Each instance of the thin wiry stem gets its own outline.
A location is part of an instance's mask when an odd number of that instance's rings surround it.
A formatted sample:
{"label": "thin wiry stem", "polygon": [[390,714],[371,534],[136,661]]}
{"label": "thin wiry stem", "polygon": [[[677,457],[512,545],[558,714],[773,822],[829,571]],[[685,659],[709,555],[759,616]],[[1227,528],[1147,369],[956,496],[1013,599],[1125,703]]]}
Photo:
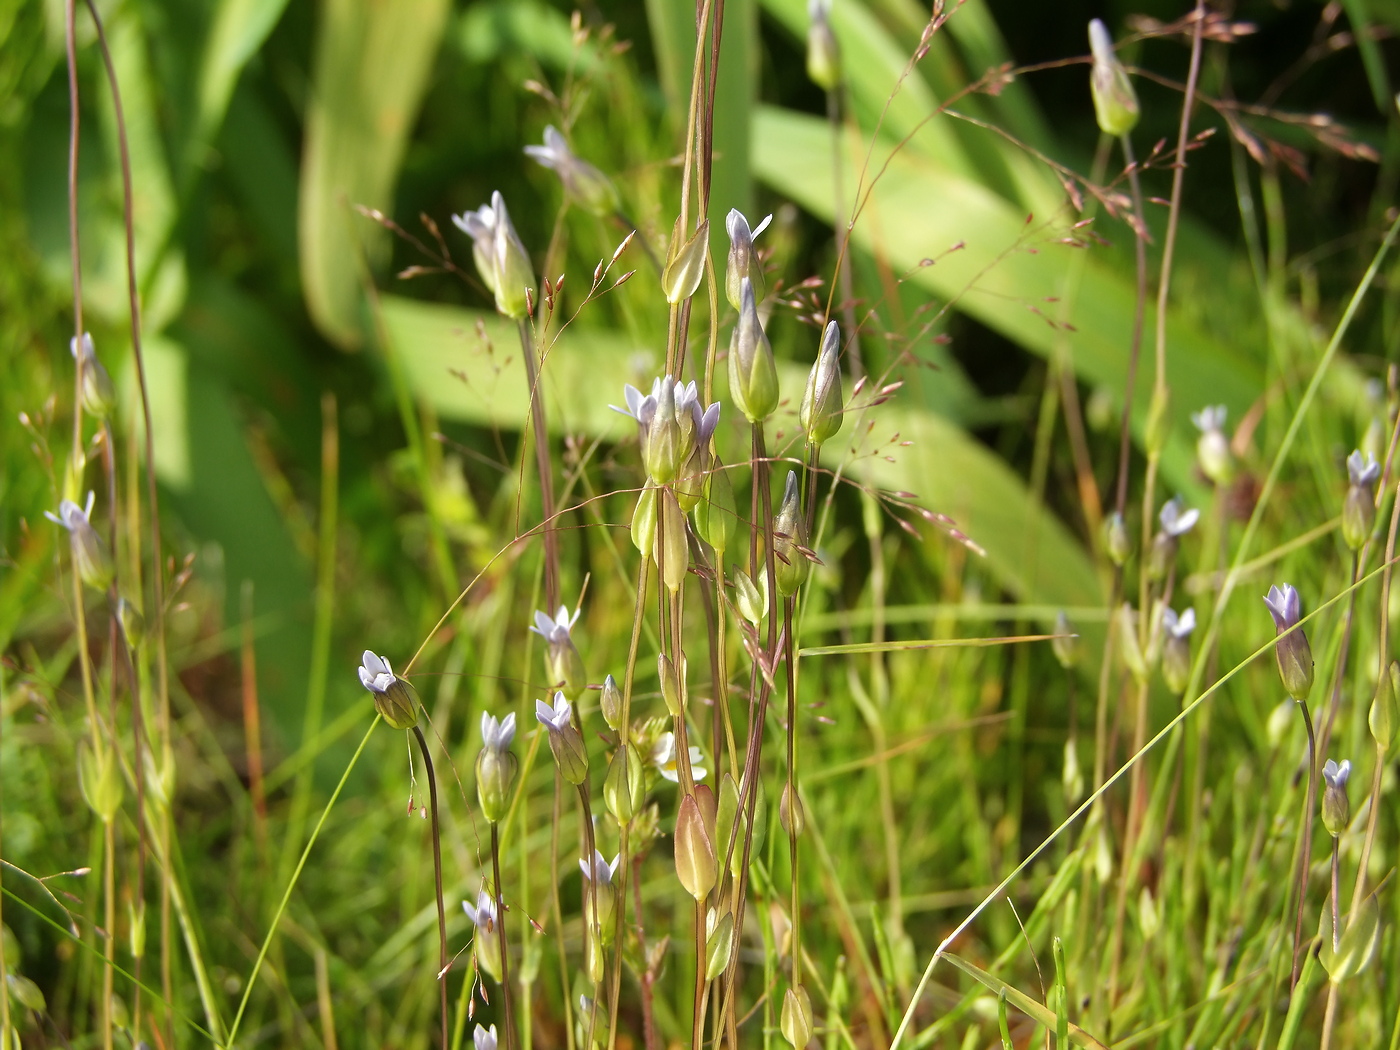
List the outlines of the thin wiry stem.
{"label": "thin wiry stem", "polygon": [[538,363],[527,319],[522,319],[518,326],[522,355],[524,359],[530,406],[530,414],[541,497],[544,526],[543,536],[545,552],[545,592],[546,608],[552,612],[557,607],[559,587],[559,560],[557,527],[555,520],[555,503],[553,467],[549,449],[548,428]]}
{"label": "thin wiry stem", "polygon": [[506,918],[500,864],[499,823],[491,822],[491,851],[498,944],[500,956],[502,1001],[501,1012],[507,1050],[512,1050],[517,1045],[513,1012],[513,999],[510,981],[509,955],[506,930]]}
{"label": "thin wiry stem", "polygon": [[[1296,988],[1298,981],[1303,941],[1302,926],[1311,846],[1312,824],[1311,817],[1316,795],[1318,770],[1315,732],[1307,701],[1301,700],[1299,705],[1306,729],[1308,741],[1308,773],[1302,822],[1300,857],[1295,877],[1297,898],[1293,940],[1292,969],[1290,980],[1290,990]],[[1347,592],[1354,593],[1354,587]]]}
{"label": "thin wiry stem", "polygon": [[444,1048],[449,1047],[448,1034],[449,1016],[447,994],[448,947],[444,900],[438,797],[434,767],[425,737],[419,726],[413,725],[412,730],[424,762],[429,789],[431,830],[434,862],[435,892],[438,920],[440,948],[438,970],[436,978],[439,989],[441,1044]]}

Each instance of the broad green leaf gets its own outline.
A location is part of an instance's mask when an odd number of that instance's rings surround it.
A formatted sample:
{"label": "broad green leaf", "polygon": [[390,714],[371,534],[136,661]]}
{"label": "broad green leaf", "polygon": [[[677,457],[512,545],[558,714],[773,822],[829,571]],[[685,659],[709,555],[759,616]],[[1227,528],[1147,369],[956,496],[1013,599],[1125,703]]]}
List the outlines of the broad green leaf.
{"label": "broad green leaf", "polygon": [[200,68],[195,132],[191,139],[189,160],[198,163],[203,150],[215,136],[227,110],[233,90],[244,67],[260,48],[279,20],[288,0],[220,0],[210,27]]}
{"label": "broad green leaf", "polygon": [[312,319],[329,339],[348,349],[361,342],[360,309],[363,266],[378,259],[385,242],[383,233],[353,211],[354,205],[388,209],[408,135],[412,129],[436,55],[448,9],[447,0],[330,0],[322,6],[306,120],[299,212],[299,245],[303,289]]}
{"label": "broad green leaf", "polygon": [[[947,420],[894,401],[880,408],[872,441],[883,443],[895,430],[913,445],[888,449],[894,463],[880,456],[862,456],[852,468],[847,452],[855,424],[823,448],[824,463],[833,469],[842,466],[864,483],[917,493],[923,505],[955,518],[957,525],[987,551],[987,564],[1000,583],[1022,598],[1054,605],[1092,605],[1101,601],[1097,578],[1086,553],[1057,519],[1036,507],[1022,481],[994,454]],[[381,303],[385,325],[415,393],[444,417],[515,430],[527,416],[525,381],[514,330],[491,315],[384,295]],[[572,327],[549,353],[543,374],[551,425],[559,432],[579,432],[621,440],[631,436],[634,425],[607,406],[621,403],[623,383],[649,383],[652,376],[638,374],[633,363],[636,347],[623,335]],[[801,391],[805,382],[806,368],[780,361],[780,382],[784,391]],[[783,416],[778,424],[791,432],[796,420]],[[475,334],[480,323],[492,349]]]}
{"label": "broad green leaf", "polygon": [[[904,151],[894,155],[854,229],[855,243],[888,258],[896,272],[916,271],[914,279],[928,291],[1037,354],[1049,356],[1062,332],[1052,324],[1064,272],[1072,252],[1090,250],[1071,317],[1074,331],[1068,342],[1074,367],[1083,378],[1112,390],[1124,389],[1136,296],[1129,252],[1107,248],[1074,248],[1059,242],[1069,233],[1066,213],[1027,215],[983,186],[930,159]],[[1167,364],[1173,431],[1163,457],[1164,474],[1177,488],[1192,488],[1193,436],[1189,414],[1205,404],[1225,403],[1237,419],[1261,387],[1259,370],[1247,357],[1172,313],[1167,322],[1169,350]],[[833,192],[829,163],[829,134],[823,121],[772,107],[762,107],[755,118],[754,165],[760,179],[829,222]],[[1144,347],[1133,420],[1140,435],[1150,393],[1150,343]],[[1150,305],[1145,320],[1149,334],[1153,321]]]}

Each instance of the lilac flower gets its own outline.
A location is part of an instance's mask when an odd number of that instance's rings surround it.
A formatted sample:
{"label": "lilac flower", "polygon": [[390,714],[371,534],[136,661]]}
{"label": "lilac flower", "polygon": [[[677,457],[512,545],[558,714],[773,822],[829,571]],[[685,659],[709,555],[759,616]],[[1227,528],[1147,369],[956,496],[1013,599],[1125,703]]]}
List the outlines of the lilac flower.
{"label": "lilac flower", "polygon": [[553,708],[543,700],[536,700],[536,716],[538,721],[553,733],[561,732],[571,727],[572,715],[572,708],[562,692],[556,692]]}
{"label": "lilac flower", "polygon": [[588,766],[587,748],[580,732],[572,723],[572,707],[563,692],[555,692],[553,707],[541,699],[536,702],[536,718],[549,731],[549,744],[561,772],[570,783],[580,786],[586,778]]}
{"label": "lilac flower", "polygon": [[732,307],[737,311],[741,306],[741,282],[746,276],[752,282],[756,300],[762,301],[766,288],[762,268],[752,241],[771,223],[772,214],[764,218],[756,228],[751,229],[747,219],[738,209],[731,209],[726,219],[726,228],[730,241],[726,273],[726,295]]}
{"label": "lilac flower", "polygon": [[1370,453],[1363,455],[1360,450],[1354,450],[1348,457],[1346,462],[1351,486],[1359,487],[1368,486],[1374,486],[1380,475],[1380,466]]}
{"label": "lilac flower", "polygon": [[453,223],[473,240],[473,255],[479,275],[494,295],[497,309],[502,315],[514,319],[522,318],[528,310],[530,295],[535,283],[532,265],[511,221],[501,194],[493,191],[490,203],[476,210],[453,216]]}
{"label": "lilac flower", "polygon": [[1312,654],[1306,635],[1297,625],[1300,619],[1300,602],[1298,592],[1288,583],[1281,587],[1272,585],[1264,600],[1274,621],[1279,638],[1275,650],[1281,678],[1287,692],[1298,702],[1306,701],[1313,685],[1314,673]]}
{"label": "lilac flower", "polygon": [[1163,506],[1159,516],[1159,522],[1163,531],[1173,537],[1179,537],[1189,531],[1199,519],[1201,513],[1197,508],[1185,509],[1181,497],[1177,496],[1170,500]]}
{"label": "lilac flower", "polygon": [[45,511],[45,515],[49,520],[62,526],[68,531],[74,568],[81,580],[96,590],[105,591],[112,582],[113,574],[111,559],[104,541],[91,524],[90,517],[94,505],[95,493],[89,490],[85,505],[81,507],[67,498],[60,502],[58,515]]}
{"label": "lilac flower", "polygon": [[600,851],[595,849],[591,864],[582,858],[578,861],[584,878],[593,882],[600,887],[611,885],[620,860],[620,855],[614,857],[611,862],[606,862]]}
{"label": "lilac flower", "polygon": [[497,1029],[494,1024],[487,1028],[483,1028],[480,1024],[476,1024],[473,1034],[473,1041],[475,1050],[497,1050],[498,1042]]}
{"label": "lilac flower", "polygon": [[609,217],[619,210],[619,201],[615,187],[605,174],[573,153],[563,135],[552,125],[545,128],[543,145],[527,145],[524,149],[525,154],[558,175],[568,196],[588,211],[601,217]]}
{"label": "lilac flower", "polygon": [[516,728],[515,714],[512,712],[499,721],[488,712],[482,711],[481,730],[485,749],[503,753],[510,745],[513,740]]}
{"label": "lilac flower", "polygon": [[577,699],[587,685],[587,675],[581,656],[571,636],[571,632],[581,613],[581,609],[576,609],[571,617],[566,606],[561,605],[553,618],[541,611],[534,612],[534,624],[528,629],[544,638],[547,644],[544,656],[550,686],[563,691],[568,699]]}
{"label": "lilac flower", "polygon": [[376,710],[391,727],[397,729],[407,729],[416,725],[417,715],[413,697],[406,683],[394,674],[388,661],[368,649],[362,653],[362,665],[357,669],[360,682],[372,695]]}

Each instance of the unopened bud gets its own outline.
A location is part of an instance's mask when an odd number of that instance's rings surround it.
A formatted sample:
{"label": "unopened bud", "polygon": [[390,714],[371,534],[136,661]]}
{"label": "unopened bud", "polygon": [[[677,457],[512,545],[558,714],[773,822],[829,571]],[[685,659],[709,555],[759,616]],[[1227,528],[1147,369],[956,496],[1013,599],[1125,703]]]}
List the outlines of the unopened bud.
{"label": "unopened bud", "polygon": [[1323,771],[1325,785],[1322,800],[1322,818],[1325,827],[1334,838],[1342,834],[1350,820],[1350,807],[1347,792],[1347,784],[1351,771],[1351,763],[1346,760],[1339,764],[1329,758],[1325,764]]}
{"label": "unopened bud", "polygon": [[681,220],[679,216],[675,223],[662,278],[662,288],[668,302],[675,305],[691,297],[698,288],[704,273],[709,249],[709,220],[703,220],[690,238],[682,241]]}
{"label": "unopened bud", "polygon": [[751,625],[758,626],[768,612],[767,589],[767,578],[765,573],[760,572],[758,584],[742,570],[735,568],[734,575],[736,602],[740,613]]}
{"label": "unopened bud", "polygon": [[1053,653],[1064,670],[1072,670],[1077,663],[1079,655],[1079,637],[1065,610],[1061,609],[1057,612],[1053,638],[1051,643]]}
{"label": "unopened bud", "polygon": [[732,482],[717,457],[712,459],[710,468],[704,479],[700,499],[692,513],[696,533],[720,555],[726,550],[732,538],[737,519],[737,510]]}
{"label": "unopened bud", "polygon": [[1117,631],[1120,652],[1128,669],[1139,682],[1146,680],[1149,671],[1147,658],[1138,636],[1139,613],[1126,602],[1119,608]]}
{"label": "unopened bud", "polygon": [[1125,520],[1120,512],[1114,511],[1104,520],[1103,531],[1104,548],[1113,564],[1120,567],[1125,563],[1131,552],[1131,542]]}
{"label": "unopened bud", "polygon": [[95,354],[94,345],[90,334],[84,332],[80,346],[76,338],[70,340],[70,349],[76,361],[81,359],[82,379],[81,393],[84,410],[98,419],[107,419],[115,406],[116,396],[110,375]]}
{"label": "unopened bud", "polygon": [[1127,134],[1137,123],[1139,116],[1139,104],[1128,74],[1114,52],[1112,40],[1104,24],[1097,18],[1089,23],[1089,34],[1093,56],[1091,88],[1098,124],[1104,133],[1117,137]]}
{"label": "unopened bud", "polygon": [[779,595],[785,598],[792,596],[805,582],[810,572],[810,562],[805,551],[807,543],[805,520],[800,503],[796,473],[789,470],[786,479],[783,499],[773,524],[774,540],[774,573]]}
{"label": "unopened bud", "polygon": [[92,746],[85,740],[78,743],[78,767],[80,791],[91,810],[105,823],[111,823],[120,807],[124,791],[124,787],[119,766],[114,756],[102,745]]}
{"label": "unopened bud", "polygon": [[144,619],[133,603],[124,596],[118,599],[116,610],[116,616],[127,646],[133,650],[139,649],[145,640],[145,624]]}
{"label": "unopened bud", "polygon": [[674,841],[676,870],[681,884],[696,900],[703,900],[715,884],[717,867],[713,833],[714,823],[713,818],[707,828],[703,812],[694,793],[682,798],[676,826]]}
{"label": "unopened bud", "polygon": [[800,798],[793,789],[791,783],[785,783],[780,799],[779,812],[780,823],[785,833],[792,837],[801,837],[805,829],[805,811]]}
{"label": "unopened bud", "polygon": [[[674,717],[680,716],[683,709],[683,687],[680,674],[672,660],[665,653],[658,655],[658,673],[662,694],[669,712]],[[682,653],[681,660],[683,669],[685,657]]]}
{"label": "unopened bud", "polygon": [[1382,754],[1387,753],[1393,741],[1397,720],[1397,691],[1400,691],[1400,663],[1392,662],[1387,671],[1381,674],[1368,716],[1368,723],[1371,734]]}
{"label": "unopened bud", "polygon": [[1207,407],[1192,415],[1192,420],[1201,432],[1197,442],[1197,457],[1202,473],[1216,485],[1227,485],[1233,479],[1235,464],[1229,441],[1223,430],[1228,415],[1225,405]]}
{"label": "unopened bud", "polygon": [[840,332],[836,321],[830,321],[826,327],[818,357],[810,372],[798,417],[811,445],[820,446],[839,432],[843,422],[844,398],[839,361]]}
{"label": "unopened bud", "polygon": [[611,760],[604,784],[604,799],[607,809],[620,826],[626,826],[641,809],[645,798],[642,760],[634,745],[630,743],[618,749]]}
{"label": "unopened bud", "polygon": [[806,71],[811,80],[826,91],[832,91],[839,85],[841,74],[841,58],[839,45],[831,28],[829,20],[830,0],[808,0],[809,25],[807,38]]}
{"label": "unopened bud", "polygon": [[631,523],[630,536],[633,544],[644,559],[652,557],[654,553],[656,530],[657,496],[658,489],[649,477],[640,494]]}
{"label": "unopened bud", "polygon": [[658,523],[653,557],[659,567],[662,581],[674,596],[683,585],[689,564],[689,554],[685,518],[675,495],[667,488],[658,488],[656,492]]}
{"label": "unopened bud", "polygon": [[728,371],[731,396],[740,410],[751,423],[761,423],[776,410],[779,398],[778,376],[772,349],[759,317],[751,283],[745,278],[741,283],[741,304],[738,320],[733,328],[728,359]]}
{"label": "unopened bud", "polygon": [[801,984],[789,988],[785,993],[780,1016],[780,1028],[783,1036],[794,1050],[804,1050],[811,1039],[814,1025],[812,1008],[807,991]]}
{"label": "unopened bud", "polygon": [[600,705],[600,711],[607,725],[615,731],[621,731],[622,725],[624,700],[622,692],[618,686],[613,675],[609,674],[605,678],[601,692]]}
{"label": "unopened bud", "polygon": [[715,910],[710,908],[707,916],[706,947],[706,980],[712,981],[718,978],[728,967],[732,954],[734,943],[734,918],[732,913],[727,911],[717,917]]}
{"label": "unopened bud", "polygon": [[1371,535],[1375,519],[1375,488],[1380,472],[1379,464],[1370,456],[1364,457],[1358,449],[1348,457],[1349,486],[1344,501],[1342,516],[1342,536],[1351,550],[1358,551]]}

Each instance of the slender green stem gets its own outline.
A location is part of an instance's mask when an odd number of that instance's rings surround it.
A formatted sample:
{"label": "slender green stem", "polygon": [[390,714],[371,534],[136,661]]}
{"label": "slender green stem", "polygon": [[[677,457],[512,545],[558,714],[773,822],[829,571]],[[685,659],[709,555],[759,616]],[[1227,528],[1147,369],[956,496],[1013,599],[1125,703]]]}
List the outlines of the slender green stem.
{"label": "slender green stem", "polygon": [[227,1048],[232,1048],[263,962],[303,869],[326,821],[374,731],[382,719],[377,713],[352,756],[313,829],[280,901],[248,977],[244,982],[244,990],[227,1037],[222,1045]]}
{"label": "slender green stem", "polygon": [[1301,850],[1295,877],[1297,898],[1293,942],[1293,956],[1290,990],[1296,988],[1299,976],[1301,951],[1303,942],[1302,926],[1311,848],[1312,822],[1310,818],[1315,805],[1318,769],[1315,732],[1307,701],[1303,700],[1299,704],[1307,732],[1308,744],[1307,758],[1308,766],[1307,785],[1304,800],[1304,810],[1301,820]]}
{"label": "slender green stem", "polygon": [[447,1048],[449,1015],[447,997],[448,944],[445,914],[440,832],[438,795],[434,767],[425,737],[419,726],[413,725],[412,730],[424,762],[429,789],[431,829],[434,862],[435,894],[437,907],[440,949],[438,970],[436,978],[439,989],[440,1008],[441,1045]]}
{"label": "slender green stem", "polygon": [[525,363],[535,455],[541,496],[545,555],[545,592],[546,608],[552,613],[557,606],[560,583],[559,578],[559,560],[553,470],[549,447],[547,418],[541,387],[540,365],[530,333],[528,318],[522,318],[518,325],[522,357]]}
{"label": "slender green stem", "polygon": [[512,991],[510,981],[510,967],[506,928],[506,919],[500,863],[499,824],[494,821],[491,825],[491,854],[495,896],[496,924],[500,957],[502,1002],[501,1012],[507,1050],[514,1050],[516,1044]]}

